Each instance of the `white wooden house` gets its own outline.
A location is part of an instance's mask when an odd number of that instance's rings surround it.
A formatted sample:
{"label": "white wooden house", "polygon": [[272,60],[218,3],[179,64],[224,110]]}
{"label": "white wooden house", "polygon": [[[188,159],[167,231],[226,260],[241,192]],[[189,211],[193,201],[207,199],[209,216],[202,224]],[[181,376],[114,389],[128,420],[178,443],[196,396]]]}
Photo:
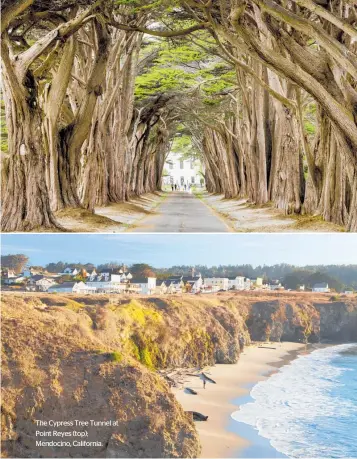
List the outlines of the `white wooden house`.
{"label": "white wooden house", "polygon": [[176,293],[185,291],[189,290],[193,293],[199,292],[203,287],[203,279],[200,273],[198,276],[190,275],[192,276],[186,276],[180,275],[171,277],[166,281],[170,282],[169,289],[171,292],[169,293]]}
{"label": "white wooden house", "polygon": [[2,272],[2,279],[10,279],[18,277],[18,275],[12,270],[3,269]]}
{"label": "white wooden house", "polygon": [[182,277],[182,281],[184,284],[185,289],[191,291],[189,292],[195,293],[200,292],[203,287],[204,282],[203,281],[201,274],[197,275],[199,276],[186,276]]}
{"label": "white wooden house", "polygon": [[245,278],[244,283],[244,290],[250,290],[252,286],[252,282],[249,278]]}
{"label": "white wooden house", "polygon": [[173,294],[178,293],[182,293],[184,288],[184,285],[181,279],[181,278],[177,280],[171,280],[167,281],[168,289],[167,288],[167,293]]}
{"label": "white wooden house", "polygon": [[225,291],[229,289],[229,278],[227,277],[217,277],[207,278],[206,276],[204,283],[206,288],[210,289],[221,290],[225,290]]}
{"label": "white wooden house", "polygon": [[28,281],[28,286],[27,290],[31,290],[48,291],[49,287],[50,287],[56,284],[56,282],[54,278],[44,277],[46,276],[40,275],[36,275],[31,277]]}
{"label": "white wooden house", "polygon": [[118,271],[113,269],[109,269],[100,273],[92,272],[86,284],[87,285],[95,288],[97,292],[106,293],[119,293],[124,292],[127,288],[127,280],[125,275],[118,273]]}
{"label": "white wooden house", "polygon": [[92,271],[90,272],[92,273],[87,273],[87,278],[94,278],[97,274],[96,270],[95,269],[94,267]]}
{"label": "white wooden house", "polygon": [[27,278],[21,275],[19,276],[7,278],[4,281],[5,284],[8,285],[16,284],[20,284],[26,281],[27,279]]}
{"label": "white wooden house", "polygon": [[273,290],[271,291],[278,290],[284,290],[284,288],[281,283],[281,282],[277,280],[275,281],[271,281],[267,286],[268,290]]}
{"label": "white wooden house", "polygon": [[95,288],[89,286],[83,282],[65,282],[61,284],[56,284],[49,287],[48,290],[49,293],[79,293],[77,294],[86,293],[95,293]]}
{"label": "white wooden house", "polygon": [[251,279],[251,283],[255,286],[253,287],[259,288],[263,287],[263,278],[259,277],[255,278],[257,279]]}
{"label": "white wooden house", "polygon": [[170,293],[169,291],[169,287],[171,283],[170,281],[159,281],[159,283],[157,283],[156,292],[159,294],[165,294]]}
{"label": "white wooden house", "polygon": [[244,277],[242,276],[237,276],[235,277],[229,277],[228,280],[228,288],[231,289],[240,290],[244,290]]}
{"label": "white wooden house", "polygon": [[180,153],[176,153],[170,152],[168,156],[165,164],[164,169],[167,174],[163,179],[163,184],[170,185],[178,185],[179,187],[191,185],[199,186],[204,183],[203,174],[200,172],[203,171],[203,166],[199,160],[191,159],[184,159]]}
{"label": "white wooden house", "polygon": [[74,276],[78,275],[80,271],[75,268],[66,267],[63,272],[63,274]]}
{"label": "white wooden house", "polygon": [[313,292],[317,292],[326,293],[330,292],[330,290],[328,284],[329,283],[323,282],[322,283],[318,283],[314,284],[313,288],[312,289]]}
{"label": "white wooden house", "polygon": [[152,277],[147,277],[149,278],[143,278],[131,279],[129,285],[129,286],[133,285],[139,288],[140,292],[140,293],[145,294],[150,294],[148,295],[155,293],[156,287],[156,278]]}

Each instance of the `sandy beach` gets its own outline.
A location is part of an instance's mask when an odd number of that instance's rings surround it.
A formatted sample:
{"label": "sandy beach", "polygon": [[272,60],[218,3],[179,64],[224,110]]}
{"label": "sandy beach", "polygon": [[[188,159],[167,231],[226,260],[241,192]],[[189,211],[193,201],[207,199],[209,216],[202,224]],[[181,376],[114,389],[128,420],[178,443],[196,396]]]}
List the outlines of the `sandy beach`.
{"label": "sandy beach", "polygon": [[[202,380],[194,376],[185,378],[186,382],[182,388],[176,388],[172,390],[186,411],[197,411],[209,417],[207,422],[195,422],[201,439],[202,449],[202,458],[238,457],[238,451],[247,448],[250,444],[248,439],[230,431],[227,426],[232,423],[231,415],[239,405],[233,402],[238,398],[249,394],[252,386],[259,381],[267,378],[276,369],[292,360],[299,353],[305,352],[305,345],[297,343],[262,343],[245,348],[237,364],[218,364],[204,372],[218,383],[216,384],[207,384],[204,390]],[[191,395],[184,390],[185,386],[197,391],[199,395]]]}

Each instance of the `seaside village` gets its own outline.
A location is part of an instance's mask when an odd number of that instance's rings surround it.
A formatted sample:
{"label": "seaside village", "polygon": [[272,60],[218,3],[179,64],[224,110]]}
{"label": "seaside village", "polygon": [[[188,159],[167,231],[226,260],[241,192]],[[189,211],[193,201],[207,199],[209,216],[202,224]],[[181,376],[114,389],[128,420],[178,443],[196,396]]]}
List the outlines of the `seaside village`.
{"label": "seaside village", "polygon": [[[103,272],[93,269],[90,273],[83,269],[78,269],[67,266],[62,273],[50,273],[26,267],[20,275],[8,269],[3,269],[1,275],[1,283],[5,290],[17,292],[23,291],[30,292],[69,293],[83,294],[116,293],[153,295],[172,294],[196,294],[200,293],[207,294],[234,290],[239,291],[262,290],[285,290],[280,280],[273,280],[269,282],[263,282],[263,278],[250,279],[242,276],[230,277],[211,277],[203,278],[200,273],[196,274],[193,268],[190,275],[174,275],[164,279],[158,279],[154,277],[134,277],[127,268],[124,266],[118,269],[107,269]],[[330,292],[329,286],[326,282],[313,285],[312,292],[326,293]],[[301,285],[298,291],[305,291],[305,286]]]}

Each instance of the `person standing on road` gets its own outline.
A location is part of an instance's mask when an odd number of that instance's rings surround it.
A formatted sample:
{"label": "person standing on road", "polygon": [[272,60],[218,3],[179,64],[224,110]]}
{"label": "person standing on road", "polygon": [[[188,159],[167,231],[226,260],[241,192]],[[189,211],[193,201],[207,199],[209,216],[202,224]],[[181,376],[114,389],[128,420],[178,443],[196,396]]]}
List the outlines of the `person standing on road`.
{"label": "person standing on road", "polygon": [[172,183],[171,186],[172,191],[174,191],[174,185]]}

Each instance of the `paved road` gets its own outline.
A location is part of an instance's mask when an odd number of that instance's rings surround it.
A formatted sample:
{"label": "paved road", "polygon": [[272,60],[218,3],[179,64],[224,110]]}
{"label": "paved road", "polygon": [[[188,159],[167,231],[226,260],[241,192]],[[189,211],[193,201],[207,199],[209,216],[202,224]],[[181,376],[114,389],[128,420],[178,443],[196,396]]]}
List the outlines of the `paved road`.
{"label": "paved road", "polygon": [[137,227],[129,231],[136,232],[203,232],[207,233],[218,232],[230,232],[228,226],[218,217],[200,200],[193,195],[186,192],[170,192],[167,198],[156,209],[156,214],[148,216],[138,222]]}

